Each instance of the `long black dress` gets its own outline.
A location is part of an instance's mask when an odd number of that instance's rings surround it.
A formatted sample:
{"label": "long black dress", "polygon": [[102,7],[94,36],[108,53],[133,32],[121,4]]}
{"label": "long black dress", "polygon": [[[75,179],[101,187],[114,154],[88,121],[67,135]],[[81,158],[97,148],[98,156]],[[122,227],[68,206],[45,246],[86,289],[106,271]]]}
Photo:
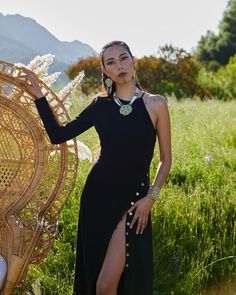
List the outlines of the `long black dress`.
{"label": "long black dress", "polygon": [[[74,285],[74,293],[78,295],[96,295],[96,281],[102,265],[110,239],[114,230],[125,212],[131,207],[132,203],[145,196],[150,185],[149,168],[153,155],[156,139],[156,131],[145,105],[143,98],[143,94],[133,102],[133,112],[126,116],[120,114],[119,107],[112,98],[97,95],[88,106],[84,108],[76,118],[64,126],[59,126],[51,110],[45,97],[39,98],[35,103],[51,142],[56,144],[64,142],[82,133],[94,125],[99,136],[101,148],[99,157],[89,172],[81,197],[80,204],[78,228],[76,263]],[[149,213],[148,223],[142,234],[136,234],[137,221],[131,230],[129,226],[135,211],[127,213],[125,234],[126,240],[126,265],[118,285],[118,295],[152,295],[153,289],[153,254],[151,213]],[[125,105],[128,101],[121,99]]]}

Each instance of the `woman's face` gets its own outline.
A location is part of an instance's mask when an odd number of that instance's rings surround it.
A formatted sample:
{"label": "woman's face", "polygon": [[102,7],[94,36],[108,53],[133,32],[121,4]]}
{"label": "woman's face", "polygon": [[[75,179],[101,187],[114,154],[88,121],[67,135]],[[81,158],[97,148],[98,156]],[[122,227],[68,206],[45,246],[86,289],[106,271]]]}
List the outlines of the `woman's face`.
{"label": "woman's face", "polygon": [[116,83],[125,83],[131,80],[134,73],[134,61],[133,59],[128,52],[123,46],[119,45],[114,45],[108,48],[107,48],[103,54],[103,63],[104,61],[103,71]]}

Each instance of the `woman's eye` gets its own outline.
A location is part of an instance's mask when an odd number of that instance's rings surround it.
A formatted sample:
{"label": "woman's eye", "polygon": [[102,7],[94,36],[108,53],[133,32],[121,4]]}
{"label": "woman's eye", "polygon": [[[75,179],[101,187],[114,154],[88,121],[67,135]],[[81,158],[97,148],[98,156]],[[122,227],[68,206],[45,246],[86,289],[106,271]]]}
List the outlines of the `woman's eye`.
{"label": "woman's eye", "polygon": [[108,62],[107,65],[110,65],[114,62],[110,61],[112,62]]}
{"label": "woman's eye", "polygon": [[121,58],[123,59],[121,60],[127,59],[129,57],[125,56]]}

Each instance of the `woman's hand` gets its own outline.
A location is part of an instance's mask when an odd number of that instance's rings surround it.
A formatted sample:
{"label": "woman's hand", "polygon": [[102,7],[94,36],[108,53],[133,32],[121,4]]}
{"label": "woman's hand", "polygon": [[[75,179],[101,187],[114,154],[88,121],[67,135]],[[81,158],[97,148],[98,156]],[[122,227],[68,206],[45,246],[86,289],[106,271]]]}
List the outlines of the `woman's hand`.
{"label": "woman's hand", "polygon": [[130,228],[132,228],[135,222],[138,220],[138,226],[137,224],[136,234],[138,234],[140,230],[140,234],[142,234],[145,227],[147,226],[148,218],[149,213],[155,201],[152,200],[148,197],[146,196],[140,199],[132,205],[128,211],[129,212],[133,211],[136,207],[135,213],[133,217],[132,221],[130,225]]}
{"label": "woman's hand", "polygon": [[17,67],[20,69],[24,70],[27,74],[25,81],[23,81],[23,84],[24,86],[33,97],[38,98],[42,97],[44,96],[39,85],[39,81],[35,73],[32,71],[26,68],[22,67]]}

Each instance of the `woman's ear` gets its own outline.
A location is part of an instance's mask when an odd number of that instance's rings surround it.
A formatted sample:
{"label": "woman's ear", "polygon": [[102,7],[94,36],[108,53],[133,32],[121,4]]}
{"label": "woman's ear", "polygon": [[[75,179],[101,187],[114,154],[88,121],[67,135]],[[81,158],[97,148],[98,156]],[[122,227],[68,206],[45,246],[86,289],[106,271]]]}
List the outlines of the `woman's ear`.
{"label": "woman's ear", "polygon": [[106,74],[108,77],[108,74],[104,67],[102,65],[102,72]]}

